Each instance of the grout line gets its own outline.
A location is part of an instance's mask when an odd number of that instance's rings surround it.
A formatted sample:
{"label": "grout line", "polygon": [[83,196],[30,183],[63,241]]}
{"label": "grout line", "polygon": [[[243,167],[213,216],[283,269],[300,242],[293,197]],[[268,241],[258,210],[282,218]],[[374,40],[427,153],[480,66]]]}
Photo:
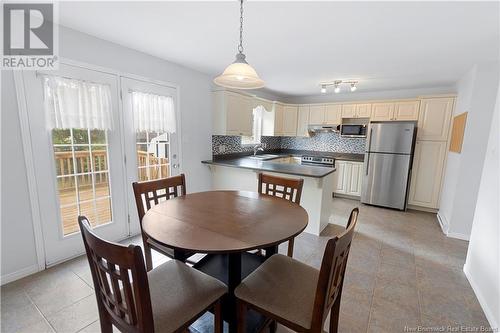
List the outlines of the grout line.
{"label": "grout line", "polygon": [[370,308],[367,326],[366,328],[366,332],[368,333],[369,328],[372,317],[373,303],[377,281],[377,277],[381,266],[382,260],[382,250],[381,248],[377,251],[379,251],[379,261],[377,269],[377,273],[376,273],[374,278],[375,280],[374,287],[372,292],[372,296],[370,302]]}
{"label": "grout line", "polygon": [[56,332],[55,328],[53,326],[49,321],[47,318],[39,308],[34,301],[26,291],[24,288],[22,286],[23,292],[27,297],[31,303],[36,309],[38,311],[42,318],[48,325],[52,330],[54,332]]}
{"label": "grout line", "polygon": [[76,333],[81,332],[87,328],[100,320],[101,319],[98,319],[96,320],[84,327],[77,331]]}

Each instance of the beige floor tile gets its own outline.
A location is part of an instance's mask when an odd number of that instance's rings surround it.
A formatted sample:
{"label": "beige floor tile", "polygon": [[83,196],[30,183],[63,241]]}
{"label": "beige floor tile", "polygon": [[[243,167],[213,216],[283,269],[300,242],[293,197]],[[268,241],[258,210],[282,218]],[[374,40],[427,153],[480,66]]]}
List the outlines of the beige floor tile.
{"label": "beige floor tile", "polygon": [[77,332],[89,325],[98,319],[98,313],[95,295],[91,295],[60,311],[47,316],[49,322],[57,332],[62,332],[66,333]]}

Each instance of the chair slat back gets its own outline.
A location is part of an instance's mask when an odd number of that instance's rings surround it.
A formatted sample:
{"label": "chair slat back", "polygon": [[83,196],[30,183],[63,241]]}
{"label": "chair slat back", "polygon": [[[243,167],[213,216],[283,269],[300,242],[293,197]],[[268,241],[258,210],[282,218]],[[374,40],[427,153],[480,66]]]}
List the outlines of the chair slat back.
{"label": "chair slat back", "polygon": [[78,220],[84,243],[92,275],[99,312],[101,320],[106,320],[106,318],[122,331],[127,332],[152,332],[154,328],[148,280],[141,248],[135,245],[126,246],[105,241],[97,236],[91,231],[88,219],[79,215]]}
{"label": "chair slat back", "polygon": [[145,213],[155,205],[163,201],[186,194],[186,189],[185,174],[180,174],[182,175],[155,180],[142,182],[134,182],[133,185],[134,192],[139,218],[142,226],[142,220]]}
{"label": "chair slat back", "polygon": [[348,257],[359,212],[358,208],[354,208],[351,212],[345,231],[342,234],[331,239],[327,243],[322,261],[316,294],[313,317],[313,326],[322,327],[328,313],[335,302],[341,295]]}
{"label": "chair slat back", "polygon": [[281,198],[292,202],[300,205],[300,202],[303,184],[303,179],[292,179],[273,176],[259,173],[259,177],[258,190],[259,193]]}

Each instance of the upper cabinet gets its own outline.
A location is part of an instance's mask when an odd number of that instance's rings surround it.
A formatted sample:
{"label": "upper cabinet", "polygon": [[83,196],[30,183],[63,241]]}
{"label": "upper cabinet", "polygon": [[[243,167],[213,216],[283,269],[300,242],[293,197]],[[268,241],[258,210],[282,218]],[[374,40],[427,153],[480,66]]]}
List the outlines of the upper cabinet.
{"label": "upper cabinet", "polygon": [[325,123],[325,119],[326,107],[325,105],[311,105],[309,110],[309,124],[314,125],[320,125]]}
{"label": "upper cabinet", "polygon": [[283,135],[284,123],[284,108],[283,104],[278,103],[274,103],[274,134],[271,134],[277,136],[282,136]]}
{"label": "upper cabinet", "polygon": [[248,96],[228,91],[215,91],[213,94],[214,112],[213,121],[213,130],[215,135],[238,135],[251,136],[252,134],[253,113],[254,103],[253,98]]}
{"label": "upper cabinet", "polygon": [[374,121],[389,121],[393,120],[394,114],[394,103],[373,103],[372,106],[371,119],[369,120]]}
{"label": "upper cabinet", "polygon": [[341,117],[344,118],[370,118],[372,110],[372,104],[368,103],[363,103],[365,104],[346,104],[342,105]]}
{"label": "upper cabinet", "polygon": [[373,103],[372,107],[371,116],[371,121],[414,121],[418,120],[419,108],[420,103],[417,99],[413,101],[402,101],[386,103]]}
{"label": "upper cabinet", "polygon": [[454,97],[439,97],[437,98],[429,98],[421,100],[418,122],[417,139],[420,140],[426,140],[445,141],[448,139],[448,135],[454,102]]}
{"label": "upper cabinet", "polygon": [[294,105],[285,105],[283,111],[283,136],[293,136],[297,135],[297,119],[298,107]]}
{"label": "upper cabinet", "polygon": [[308,130],[309,120],[309,113],[310,115],[309,108],[310,110],[309,105],[301,105],[298,107],[297,126],[297,130],[296,135],[299,136],[309,136]]}
{"label": "upper cabinet", "polygon": [[338,104],[327,104],[326,107],[326,113],[325,118],[326,124],[332,125],[336,125],[341,124],[342,120],[342,105]]}
{"label": "upper cabinet", "polygon": [[408,101],[398,102],[395,104],[394,115],[394,120],[418,121],[419,109],[420,101],[416,100],[417,101]]}

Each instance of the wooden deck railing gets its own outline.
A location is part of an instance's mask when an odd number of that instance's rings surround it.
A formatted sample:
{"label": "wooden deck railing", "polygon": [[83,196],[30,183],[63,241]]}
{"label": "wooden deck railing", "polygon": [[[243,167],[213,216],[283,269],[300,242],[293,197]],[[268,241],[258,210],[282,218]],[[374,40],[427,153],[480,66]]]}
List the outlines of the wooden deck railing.
{"label": "wooden deck railing", "polygon": [[[81,174],[78,179],[79,185],[83,186],[92,184],[92,177],[90,172],[92,172],[91,163],[93,162],[96,181],[96,185],[108,182],[108,172],[99,172],[108,170],[107,154],[107,150],[93,150],[92,152],[88,151],[75,151],[76,167],[76,173]],[[167,158],[156,157],[149,153],[149,163],[150,167],[146,168],[148,156],[147,152],[138,150],[137,153],[139,172],[139,180],[155,179],[169,176],[169,162]],[[70,150],[69,152],[55,152],[56,171],[58,176],[66,176],[75,174],[73,159],[73,154]],[[74,177],[58,177],[59,189],[75,188]],[[149,178],[148,175],[148,168],[149,170]]]}

